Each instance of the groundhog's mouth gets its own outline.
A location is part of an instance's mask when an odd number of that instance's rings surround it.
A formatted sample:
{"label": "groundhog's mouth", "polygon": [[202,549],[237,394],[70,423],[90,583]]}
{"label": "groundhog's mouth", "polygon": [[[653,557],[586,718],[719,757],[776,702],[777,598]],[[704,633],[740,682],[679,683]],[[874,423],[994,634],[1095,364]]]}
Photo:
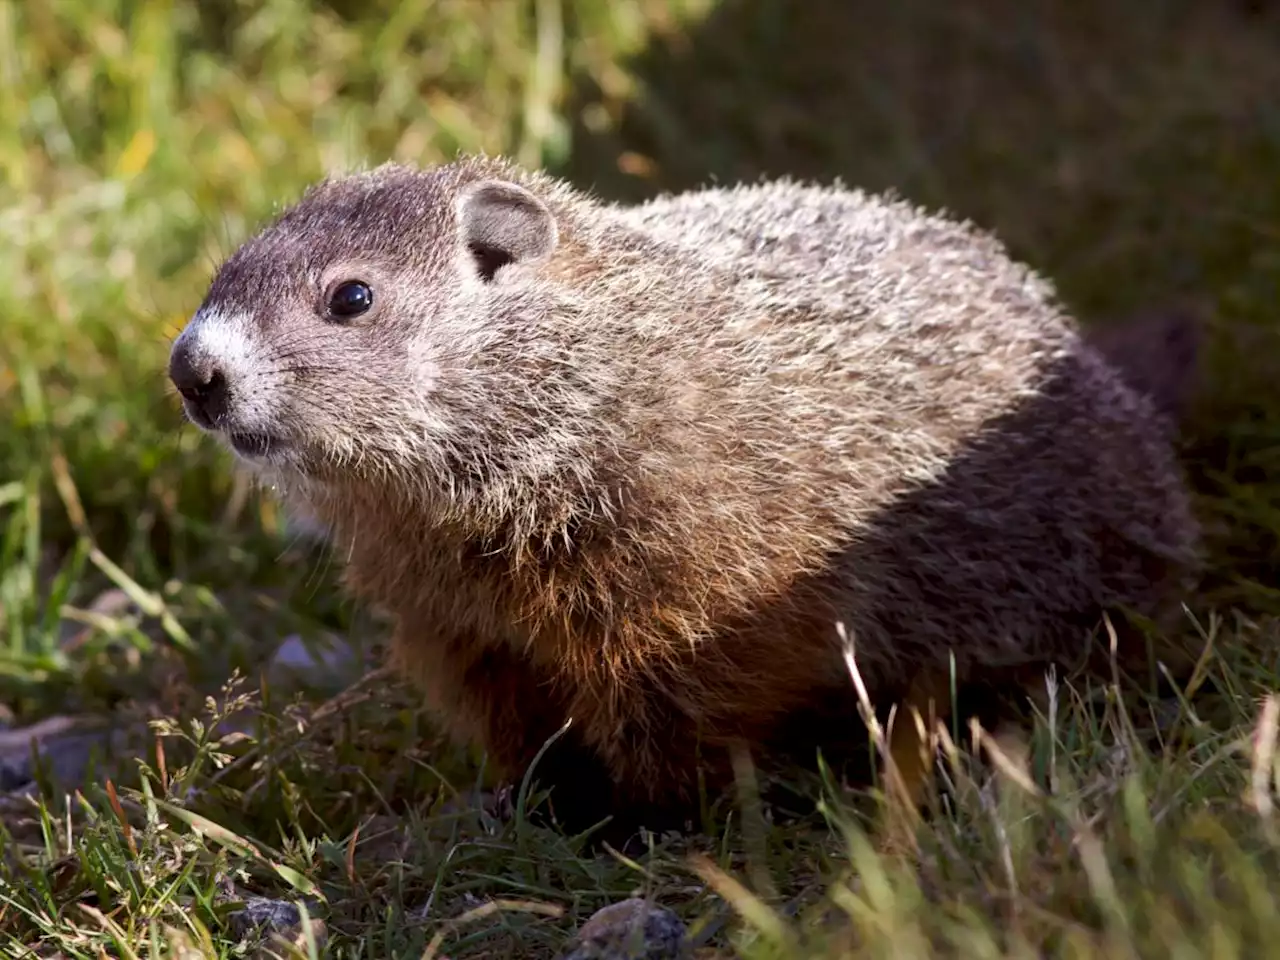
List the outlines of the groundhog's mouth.
{"label": "groundhog's mouth", "polygon": [[280,438],[266,434],[233,432],[228,434],[228,441],[237,453],[247,458],[263,458],[284,448],[285,444]]}

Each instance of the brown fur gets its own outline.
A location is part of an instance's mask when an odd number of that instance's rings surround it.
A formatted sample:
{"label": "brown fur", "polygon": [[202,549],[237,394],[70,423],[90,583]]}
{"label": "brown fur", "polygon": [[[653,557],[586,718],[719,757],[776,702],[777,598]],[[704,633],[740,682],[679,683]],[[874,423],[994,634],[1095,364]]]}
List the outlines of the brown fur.
{"label": "brown fur", "polygon": [[[456,735],[482,743],[505,773],[518,777],[548,737],[572,717],[570,731],[538,770],[570,827],[610,813],[657,822],[690,812],[700,768],[713,788],[729,780],[728,746],[741,740],[782,759],[824,742],[852,730],[857,710],[834,624],[847,624],[862,674],[877,699],[900,696],[917,670],[956,659],[962,678],[1082,659],[1104,608],[1167,616],[1198,565],[1198,536],[1160,407],[1081,338],[1045,283],[986,234],[887,197],[787,182],[696,192],[618,208],[498,160],[469,158],[426,172],[390,166],[321,184],[225,262],[198,313],[174,347],[173,374],[205,429],[266,436],[249,460],[279,491],[325,525],[354,592],[396,614],[396,657]],[[373,310],[347,323],[323,317],[327,289],[355,277],[375,290]],[[200,413],[194,385],[217,371],[223,393]]]}

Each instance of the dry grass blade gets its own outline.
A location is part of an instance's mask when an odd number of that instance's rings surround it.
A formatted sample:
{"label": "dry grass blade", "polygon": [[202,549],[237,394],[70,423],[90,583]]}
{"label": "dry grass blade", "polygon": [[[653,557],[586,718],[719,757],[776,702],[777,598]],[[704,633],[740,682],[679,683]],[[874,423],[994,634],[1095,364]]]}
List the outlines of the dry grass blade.
{"label": "dry grass blade", "polygon": [[[1277,129],[1279,7],[1255,2],[1172,6],[1163,0],[880,4],[858,0],[567,0],[333,3],[61,0],[58,4],[0,3],[0,504],[0,728],[0,802],[0,926],[9,951],[45,957],[243,956],[236,910],[302,904],[325,923],[324,955],[554,958],[582,917],[643,891],[686,918],[717,915],[698,947],[747,960],[833,960],[853,956],[1168,956],[1186,959],[1266,956],[1280,940],[1280,699],[1275,650],[1280,648],[1280,425]],[[513,153],[612,200],[777,174],[884,189],[994,229],[1019,256],[1051,275],[1065,305],[1090,328],[1172,301],[1208,318],[1201,393],[1188,409],[1181,450],[1208,536],[1207,577],[1185,605],[1191,676],[1156,654],[1149,677],[1121,678],[1118,666],[1098,681],[1050,677],[1047,707],[1017,749],[991,724],[968,739],[941,692],[876,719],[864,649],[840,626],[849,681],[882,777],[868,798],[831,778],[821,817],[783,817],[762,771],[739,766],[747,813],[708,804],[705,836],[654,838],[651,852],[585,854],[576,841],[513,818],[484,758],[446,744],[387,670],[288,687],[278,671],[283,639],[325,634],[382,644],[388,624],[342,599],[336,558],[307,539],[217,447],[188,427],[164,370],[171,341],[206,291],[212,268],[259,224],[326,172],[390,160],[433,164],[462,150]],[[157,724],[156,744],[97,766],[97,735],[27,736],[35,725],[59,716],[95,716],[113,734]],[[235,669],[263,680],[235,714],[205,702]],[[819,943],[826,914],[838,913],[848,937]]]}
{"label": "dry grass blade", "polygon": [[434,960],[447,937],[461,926],[506,911],[531,913],[558,919],[563,913],[563,909],[556,905],[527,901],[502,899],[491,901],[469,910],[457,917],[447,921],[433,937],[422,956],[422,960]]}

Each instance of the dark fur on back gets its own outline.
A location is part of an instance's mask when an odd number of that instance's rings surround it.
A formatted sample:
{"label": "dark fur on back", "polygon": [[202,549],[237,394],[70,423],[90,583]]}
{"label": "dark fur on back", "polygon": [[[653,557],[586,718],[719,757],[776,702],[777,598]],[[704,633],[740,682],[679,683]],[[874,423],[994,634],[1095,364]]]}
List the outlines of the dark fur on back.
{"label": "dark fur on back", "polygon": [[[846,623],[873,697],[898,696],[915,670],[956,658],[962,677],[1081,660],[1103,609],[1127,607],[1157,619],[1173,610],[1198,565],[1198,532],[1170,445],[1167,412],[1080,336],[1045,281],[1010,259],[994,237],[887,197],[789,182],[710,189],[622,209],[498,160],[470,158],[427,172],[390,166],[322,184],[236,252],[220,270],[180,349],[225,371],[232,391],[222,433],[267,438],[252,462],[263,475],[328,529],[353,591],[397,615],[396,656],[456,735],[480,740],[505,772],[517,777],[546,739],[572,716],[571,731],[540,772],[562,782],[595,778],[552,796],[575,827],[607,813],[687,812],[695,799],[699,763],[713,788],[727,782],[730,743],[775,746],[788,721],[822,704],[840,704],[831,729],[857,716],[835,624]],[[376,302],[370,314],[342,324],[324,318],[326,290],[352,276],[370,283]]]}

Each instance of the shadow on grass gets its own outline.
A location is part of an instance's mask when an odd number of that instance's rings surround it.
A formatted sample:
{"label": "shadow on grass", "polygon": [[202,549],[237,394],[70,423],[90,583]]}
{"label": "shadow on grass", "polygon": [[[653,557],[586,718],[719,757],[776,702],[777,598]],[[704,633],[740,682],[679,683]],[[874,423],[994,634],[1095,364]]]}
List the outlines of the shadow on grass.
{"label": "shadow on grass", "polygon": [[1203,497],[1220,572],[1212,586],[1217,599],[1277,605],[1268,584],[1280,579],[1280,323],[1280,100],[1280,8],[1268,3],[1209,4],[1148,0],[1119,5],[1093,0],[940,4],[917,0],[888,4],[859,0],[724,0],[690,30],[659,35],[628,67],[639,85],[634,98],[613,97],[591,80],[581,80],[568,109],[573,126],[572,150],[556,172],[609,198],[629,201],[705,183],[785,175],[898,191],[910,199],[972,219],[998,233],[1016,254],[1048,273],[1086,325],[1162,304],[1194,306],[1210,321],[1205,387],[1186,427],[1186,463]]}

